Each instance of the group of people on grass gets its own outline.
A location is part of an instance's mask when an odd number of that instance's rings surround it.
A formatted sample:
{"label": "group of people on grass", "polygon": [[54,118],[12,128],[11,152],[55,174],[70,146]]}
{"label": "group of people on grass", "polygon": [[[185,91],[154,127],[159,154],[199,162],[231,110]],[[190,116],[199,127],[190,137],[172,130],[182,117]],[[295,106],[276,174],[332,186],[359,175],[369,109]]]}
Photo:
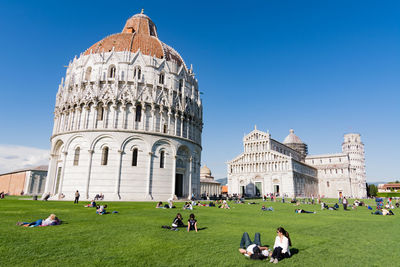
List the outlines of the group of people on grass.
{"label": "group of people on grass", "polygon": [[283,227],[279,227],[277,230],[277,235],[275,239],[274,245],[272,249],[266,246],[262,246],[261,241],[260,233],[255,233],[254,241],[251,240],[247,232],[243,233],[242,238],[240,244],[239,252],[245,256],[253,259],[264,260],[269,258],[271,263],[277,263],[285,258],[289,258],[291,256],[290,247],[292,245],[291,240],[287,231]]}
{"label": "group of people on grass", "polygon": [[177,213],[176,217],[174,218],[172,223],[171,226],[162,226],[162,228],[169,229],[174,231],[178,231],[178,228],[182,228],[187,227],[187,230],[188,232],[193,230],[196,232],[198,232],[197,223],[197,219],[196,221],[195,216],[193,213],[189,215],[189,219],[188,220],[187,225],[188,226],[184,225],[183,220],[181,213]]}

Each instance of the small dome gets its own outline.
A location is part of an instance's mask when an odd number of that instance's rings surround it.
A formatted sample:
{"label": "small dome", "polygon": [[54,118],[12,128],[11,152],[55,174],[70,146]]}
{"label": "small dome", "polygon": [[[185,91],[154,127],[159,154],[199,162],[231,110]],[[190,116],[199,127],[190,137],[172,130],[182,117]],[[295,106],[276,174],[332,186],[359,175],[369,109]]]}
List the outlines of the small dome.
{"label": "small dome", "polygon": [[211,176],[211,170],[205,165],[201,168],[200,173],[200,175],[204,176],[203,175]]}
{"label": "small dome", "polygon": [[294,130],[292,129],[290,129],[290,134],[284,139],[283,144],[303,144],[303,143],[300,138],[296,135],[294,134]]}

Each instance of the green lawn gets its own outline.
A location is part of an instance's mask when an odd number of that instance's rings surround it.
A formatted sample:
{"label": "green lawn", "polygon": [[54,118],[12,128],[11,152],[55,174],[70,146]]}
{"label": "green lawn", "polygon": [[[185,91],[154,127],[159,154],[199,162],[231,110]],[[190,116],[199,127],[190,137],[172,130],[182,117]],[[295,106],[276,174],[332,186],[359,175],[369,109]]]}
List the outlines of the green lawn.
{"label": "green lawn", "polygon": [[[204,207],[195,207],[194,213],[200,227],[208,228],[198,232],[186,232],[183,228],[177,232],[163,229],[160,225],[170,225],[177,212],[181,212],[186,222],[190,212],[181,210],[182,203],[177,203],[177,209],[155,209],[155,203],[123,202],[109,202],[109,211],[117,210],[119,214],[96,215],[94,209],[82,207],[88,202],[80,202],[78,206],[70,202],[44,202],[11,198],[0,201],[0,266],[121,266],[259,266],[271,263],[246,259],[237,252],[242,233],[246,231],[253,237],[255,232],[260,232],[263,244],[273,246],[277,226],[283,226],[290,234],[294,248],[298,250],[296,254],[278,264],[282,266],[400,266],[400,257],[398,252],[400,213],[394,209],[395,216],[374,216],[364,207],[345,212],[342,208],[338,211],[321,211],[319,205],[300,205],[303,209],[318,212],[314,214],[295,214],[293,204],[264,202],[266,206],[274,206],[275,212],[260,212],[261,205],[231,204],[232,210]],[[30,221],[47,217],[50,213],[54,213],[66,222],[59,226],[28,228],[19,227],[14,224],[18,221]]]}

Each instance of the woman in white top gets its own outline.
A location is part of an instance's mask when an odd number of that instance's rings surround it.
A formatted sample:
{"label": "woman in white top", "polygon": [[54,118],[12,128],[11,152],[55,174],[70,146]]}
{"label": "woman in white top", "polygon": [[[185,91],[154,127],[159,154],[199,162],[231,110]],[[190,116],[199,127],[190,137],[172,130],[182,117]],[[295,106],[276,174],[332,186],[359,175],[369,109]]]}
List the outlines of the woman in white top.
{"label": "woman in white top", "polygon": [[289,234],[284,228],[280,227],[277,230],[277,234],[274,245],[274,249],[271,256],[270,262],[277,263],[284,258],[290,257],[290,251],[291,241],[289,235]]}

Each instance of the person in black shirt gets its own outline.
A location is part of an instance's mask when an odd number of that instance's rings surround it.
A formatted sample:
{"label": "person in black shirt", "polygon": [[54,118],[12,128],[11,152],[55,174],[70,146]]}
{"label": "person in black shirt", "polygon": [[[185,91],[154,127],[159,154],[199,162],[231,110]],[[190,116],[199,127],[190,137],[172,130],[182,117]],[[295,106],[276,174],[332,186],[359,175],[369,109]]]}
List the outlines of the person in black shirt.
{"label": "person in black shirt", "polygon": [[187,231],[189,232],[191,230],[195,230],[196,232],[198,231],[197,226],[197,219],[196,221],[195,216],[194,214],[190,214],[190,216],[188,222],[188,226]]}
{"label": "person in black shirt", "polygon": [[172,227],[175,228],[180,227],[184,227],[184,225],[182,219],[182,215],[179,213],[178,212],[172,223]]}

